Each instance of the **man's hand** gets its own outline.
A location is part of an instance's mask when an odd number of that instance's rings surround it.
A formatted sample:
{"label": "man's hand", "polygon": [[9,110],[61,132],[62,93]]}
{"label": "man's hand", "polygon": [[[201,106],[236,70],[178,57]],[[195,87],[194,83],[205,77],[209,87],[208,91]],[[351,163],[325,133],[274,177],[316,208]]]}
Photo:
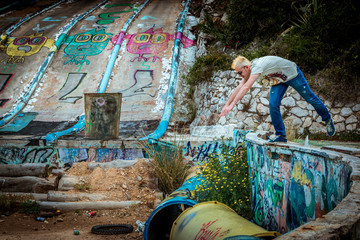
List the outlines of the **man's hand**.
{"label": "man's hand", "polygon": [[225,105],[222,110],[222,112],[217,116],[220,117],[227,115],[233,108],[234,107],[230,105],[230,106]]}

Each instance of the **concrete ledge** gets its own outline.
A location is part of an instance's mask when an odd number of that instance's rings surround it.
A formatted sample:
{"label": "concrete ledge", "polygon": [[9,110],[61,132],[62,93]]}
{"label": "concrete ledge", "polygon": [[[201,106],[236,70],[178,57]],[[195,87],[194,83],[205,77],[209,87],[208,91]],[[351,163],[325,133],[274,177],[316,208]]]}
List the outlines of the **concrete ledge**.
{"label": "concrete ledge", "polygon": [[341,153],[323,149],[311,147],[305,147],[301,145],[289,142],[290,143],[280,144],[269,143],[265,140],[258,137],[261,137],[255,133],[250,133],[246,135],[246,140],[251,143],[268,147],[271,151],[279,154],[284,153],[288,153],[297,151],[306,152],[316,156],[323,157],[340,164],[345,164],[351,167],[350,179],[351,183],[351,187],[349,192],[334,209],[326,214],[295,229],[275,239],[281,240],[298,239],[302,239],[306,240],[315,239],[360,239],[360,162],[360,158]]}
{"label": "concrete ledge", "polygon": [[221,137],[227,138],[231,138],[233,137],[234,129],[238,126],[234,124],[228,124],[230,125],[221,126],[223,125],[203,126],[197,126],[190,129],[191,136],[208,137],[216,138],[217,139],[221,139]]}

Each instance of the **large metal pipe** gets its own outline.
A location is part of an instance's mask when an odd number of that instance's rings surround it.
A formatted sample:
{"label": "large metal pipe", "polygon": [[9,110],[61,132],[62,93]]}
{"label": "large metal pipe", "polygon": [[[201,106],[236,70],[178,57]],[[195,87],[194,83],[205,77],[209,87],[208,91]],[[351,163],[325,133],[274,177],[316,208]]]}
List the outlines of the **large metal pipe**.
{"label": "large metal pipe", "polygon": [[185,181],[183,185],[171,194],[154,210],[145,223],[144,234],[144,240],[162,240],[169,239],[170,234],[173,223],[182,212],[186,209],[198,203],[195,199],[194,192],[196,186],[200,184],[201,179],[199,176],[195,176]]}
{"label": "large metal pipe", "polygon": [[270,232],[238,215],[235,211],[226,205],[215,201],[211,201],[209,202],[203,202],[195,205],[187,209],[179,215],[179,217],[174,221],[170,236],[170,240],[199,239],[211,239],[215,240],[232,239],[263,239],[264,237],[267,239],[272,239],[282,234],[275,232]]}

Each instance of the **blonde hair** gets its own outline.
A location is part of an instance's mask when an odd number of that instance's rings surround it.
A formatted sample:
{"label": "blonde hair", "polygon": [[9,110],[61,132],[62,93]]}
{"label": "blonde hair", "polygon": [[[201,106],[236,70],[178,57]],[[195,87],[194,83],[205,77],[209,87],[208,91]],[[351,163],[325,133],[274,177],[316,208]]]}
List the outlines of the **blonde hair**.
{"label": "blonde hair", "polygon": [[236,67],[241,68],[247,65],[249,66],[251,65],[251,61],[250,61],[246,58],[240,55],[239,56],[235,58],[231,66],[232,69],[235,69]]}

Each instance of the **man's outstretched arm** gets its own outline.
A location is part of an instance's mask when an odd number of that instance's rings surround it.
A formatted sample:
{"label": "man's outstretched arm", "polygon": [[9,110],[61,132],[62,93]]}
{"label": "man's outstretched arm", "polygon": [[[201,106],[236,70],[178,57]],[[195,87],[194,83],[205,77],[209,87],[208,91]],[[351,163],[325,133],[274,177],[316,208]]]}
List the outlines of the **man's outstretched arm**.
{"label": "man's outstretched arm", "polygon": [[253,74],[255,75],[251,75],[249,79],[246,81],[243,79],[239,85],[237,86],[227,102],[226,103],[222,110],[222,112],[217,116],[221,117],[226,115],[233,109],[237,102],[241,100],[246,93],[248,92],[259,76],[261,74]]}

